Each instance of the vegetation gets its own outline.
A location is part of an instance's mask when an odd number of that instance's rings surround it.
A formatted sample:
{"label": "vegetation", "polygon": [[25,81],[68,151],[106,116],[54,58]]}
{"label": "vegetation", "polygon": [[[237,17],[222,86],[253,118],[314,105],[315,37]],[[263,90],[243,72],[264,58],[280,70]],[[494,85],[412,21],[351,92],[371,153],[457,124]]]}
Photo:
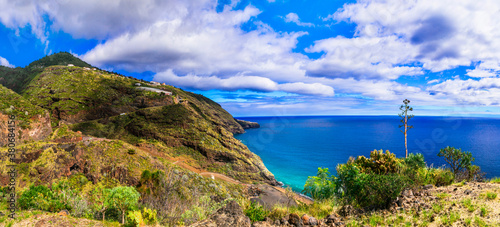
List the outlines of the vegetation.
{"label": "vegetation", "polygon": [[438,154],[439,157],[444,157],[445,161],[450,165],[451,169],[454,174],[456,179],[459,180],[465,179],[470,180],[478,180],[482,178],[482,174],[479,167],[471,164],[475,160],[472,156],[471,152],[465,151],[463,153],[461,149],[457,149],[453,147],[447,147],[440,150]]}
{"label": "vegetation", "polygon": [[410,102],[410,100],[406,99],[402,101],[404,104],[400,106],[401,113],[400,113],[397,115],[401,118],[400,122],[401,120],[402,125],[399,125],[400,129],[402,127],[404,127],[404,131],[402,130],[400,131],[404,133],[405,138],[405,142],[406,156],[404,157],[408,157],[407,138],[407,133],[409,129],[413,128],[413,126],[412,125],[408,125],[408,120],[415,116],[413,115],[408,115],[408,111],[413,111],[413,108],[408,105]]}

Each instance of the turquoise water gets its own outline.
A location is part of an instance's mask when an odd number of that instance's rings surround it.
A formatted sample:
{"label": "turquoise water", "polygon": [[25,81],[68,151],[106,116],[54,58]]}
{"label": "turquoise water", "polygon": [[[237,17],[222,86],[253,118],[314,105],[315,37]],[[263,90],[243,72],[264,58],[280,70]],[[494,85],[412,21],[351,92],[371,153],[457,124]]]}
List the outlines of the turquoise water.
{"label": "turquoise water", "polygon": [[[378,149],[388,150],[400,157],[405,156],[404,137],[398,126],[400,122],[397,116],[323,116],[321,117],[245,117],[240,119],[257,122],[262,126],[257,129],[248,129],[246,133],[234,136],[248,146],[250,150],[260,156],[266,166],[275,176],[277,180],[297,191],[301,191],[308,176],[315,175],[318,167],[328,167],[331,173],[335,173],[335,166],[339,163],[345,163],[349,157],[361,155],[369,156],[371,150]],[[476,159],[474,164],[480,166],[488,178],[500,176],[500,119],[484,118],[434,117],[421,117],[417,116],[410,120],[410,124],[415,126],[408,131],[408,152],[423,153],[428,165],[439,166],[446,164],[443,159],[437,156],[439,149],[450,146],[471,152]]]}

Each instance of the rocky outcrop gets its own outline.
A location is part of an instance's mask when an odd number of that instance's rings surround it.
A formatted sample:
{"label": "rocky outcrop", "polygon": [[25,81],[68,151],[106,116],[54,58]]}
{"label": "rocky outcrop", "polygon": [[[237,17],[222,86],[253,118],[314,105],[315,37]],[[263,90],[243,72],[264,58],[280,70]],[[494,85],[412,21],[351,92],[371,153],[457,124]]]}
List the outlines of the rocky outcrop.
{"label": "rocky outcrop", "polygon": [[[47,111],[37,106],[33,105],[16,93],[0,85],[0,147],[8,145],[9,134],[9,130],[15,134],[15,146],[28,142],[41,140],[49,136],[52,132],[50,116]],[[12,121],[11,117],[12,115],[14,124],[8,124]]]}
{"label": "rocky outcrop", "polygon": [[237,123],[238,122],[243,128],[243,129],[260,128],[260,125],[256,122],[252,122],[243,120],[235,119]]}
{"label": "rocky outcrop", "polygon": [[[32,117],[29,122],[15,121],[15,131],[16,145],[32,141],[36,141],[41,140],[49,136],[52,132],[51,123],[50,118],[48,112],[43,115],[40,114]],[[9,129],[8,125],[9,119],[9,115],[1,114],[0,112],[0,146],[6,146],[8,143],[8,139]],[[23,127],[20,126],[23,125]]]}

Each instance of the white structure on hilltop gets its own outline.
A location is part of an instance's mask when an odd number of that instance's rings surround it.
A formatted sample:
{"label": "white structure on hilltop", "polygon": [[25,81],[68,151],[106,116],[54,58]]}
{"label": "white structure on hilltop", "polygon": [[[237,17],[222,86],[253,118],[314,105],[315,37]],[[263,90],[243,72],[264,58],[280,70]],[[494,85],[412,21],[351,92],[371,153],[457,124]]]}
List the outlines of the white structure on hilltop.
{"label": "white structure on hilltop", "polygon": [[66,65],[69,67],[73,67],[75,65],[71,64]]}

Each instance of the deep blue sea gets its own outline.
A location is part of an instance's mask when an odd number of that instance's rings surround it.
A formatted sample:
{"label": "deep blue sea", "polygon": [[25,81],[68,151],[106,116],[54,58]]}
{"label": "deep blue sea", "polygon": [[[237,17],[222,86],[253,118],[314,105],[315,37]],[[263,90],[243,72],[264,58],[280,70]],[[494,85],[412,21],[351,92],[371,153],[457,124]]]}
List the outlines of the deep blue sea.
{"label": "deep blue sea", "polygon": [[[350,156],[364,155],[368,157],[371,151],[375,149],[389,150],[398,157],[405,157],[404,136],[399,127],[400,122],[398,116],[325,116],[309,117],[245,117],[237,118],[260,123],[261,128],[255,129],[248,129],[246,133],[234,136],[248,146],[250,150],[260,156],[268,169],[275,175],[276,179],[298,191],[302,190],[308,176],[316,175],[318,167],[326,167],[334,174],[337,163],[345,163]],[[415,127],[408,131],[408,151],[423,154],[428,165],[439,166],[446,164],[443,158],[436,156],[440,149],[450,146],[471,152],[476,159],[473,164],[480,166],[488,178],[500,176],[500,119],[486,118],[440,117],[428,117],[416,116],[408,122]]]}

